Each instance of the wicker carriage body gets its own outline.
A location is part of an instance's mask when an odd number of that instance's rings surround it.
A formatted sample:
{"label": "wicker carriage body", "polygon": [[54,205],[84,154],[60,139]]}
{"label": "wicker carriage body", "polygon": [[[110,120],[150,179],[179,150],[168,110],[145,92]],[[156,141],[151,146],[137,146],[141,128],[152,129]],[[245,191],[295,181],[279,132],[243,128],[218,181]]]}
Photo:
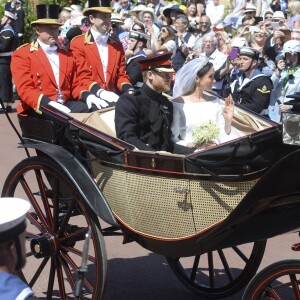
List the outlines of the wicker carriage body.
{"label": "wicker carriage body", "polygon": [[[246,133],[243,137],[190,155],[179,155],[161,152],[140,151],[115,137],[106,123],[92,124],[86,121],[91,116],[64,117],[73,145],[89,156],[88,169],[105,198],[128,240],[134,240],[144,247],[156,253],[175,257],[190,256],[211,250],[272,237],[278,234],[298,229],[300,225],[297,215],[300,211],[300,181],[297,174],[300,166],[300,157],[298,149],[281,143],[281,125],[247,112],[235,123]],[[286,184],[281,186],[282,177],[285,173],[290,175],[285,177]],[[269,226],[270,221],[273,225]]]}

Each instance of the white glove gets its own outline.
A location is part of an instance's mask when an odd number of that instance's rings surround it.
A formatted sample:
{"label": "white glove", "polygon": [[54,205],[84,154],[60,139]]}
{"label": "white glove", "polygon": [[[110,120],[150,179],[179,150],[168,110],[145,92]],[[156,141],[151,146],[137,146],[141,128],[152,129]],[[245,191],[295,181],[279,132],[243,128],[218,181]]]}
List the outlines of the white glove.
{"label": "white glove", "polygon": [[93,104],[99,109],[107,107],[108,105],[105,101],[100,99],[94,95],[89,95],[86,100],[86,103],[89,109],[91,108],[92,104]]}
{"label": "white glove", "polygon": [[117,102],[119,98],[119,96],[113,92],[107,91],[103,89],[101,89],[97,92],[97,96],[101,99],[106,101],[110,103],[113,102]]}
{"label": "white glove", "polygon": [[67,114],[71,112],[71,110],[67,107],[62,104],[59,103],[54,101],[50,101],[48,104],[53,107],[60,111],[65,113]]}

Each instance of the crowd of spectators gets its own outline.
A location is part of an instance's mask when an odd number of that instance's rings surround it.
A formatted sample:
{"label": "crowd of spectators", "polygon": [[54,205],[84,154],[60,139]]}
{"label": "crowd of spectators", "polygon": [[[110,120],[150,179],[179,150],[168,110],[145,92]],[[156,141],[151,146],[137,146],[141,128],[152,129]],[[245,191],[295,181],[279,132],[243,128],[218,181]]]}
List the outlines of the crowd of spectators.
{"label": "crowd of spectators", "polygon": [[[213,88],[220,96],[225,97],[234,90],[234,79],[239,76],[239,49],[246,46],[257,50],[259,54],[257,68],[277,85],[277,79],[272,78],[272,74],[278,75],[287,73],[277,67],[279,62],[287,60],[282,55],[284,43],[290,40],[300,40],[300,1],[293,1],[288,3],[284,0],[270,2],[263,0],[243,0],[229,1],[230,8],[219,0],[192,0],[182,1],[182,5],[170,3],[161,0],[150,0],[142,2],[133,3],[128,0],[117,0],[111,2],[115,12],[112,16],[110,35],[121,42],[124,49],[128,75],[132,80],[132,84],[137,84],[137,78],[141,78],[140,70],[136,66],[132,68],[134,59],[141,56],[145,57],[172,51],[172,61],[176,73],[186,63],[197,57],[206,56],[213,65],[215,70],[215,80]],[[61,29],[60,41],[67,47],[73,37],[89,29],[88,19],[83,17],[79,6],[72,5],[62,10],[60,18],[64,23]],[[270,93],[269,102],[272,111],[281,95],[273,89]],[[289,63],[285,63],[285,68],[293,68]],[[266,114],[267,111],[262,109],[261,113]],[[298,71],[292,70],[293,74]],[[298,61],[295,67],[300,64]]]}

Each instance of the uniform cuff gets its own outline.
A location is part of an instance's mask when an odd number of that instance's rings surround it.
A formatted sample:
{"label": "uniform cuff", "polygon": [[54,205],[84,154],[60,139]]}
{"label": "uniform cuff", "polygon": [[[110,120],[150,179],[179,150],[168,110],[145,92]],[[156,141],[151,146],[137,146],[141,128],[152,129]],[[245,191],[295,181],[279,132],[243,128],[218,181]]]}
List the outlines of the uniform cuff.
{"label": "uniform cuff", "polygon": [[92,93],[90,92],[85,91],[83,92],[82,92],[81,96],[81,100],[85,102],[86,102],[88,96],[92,95]]}
{"label": "uniform cuff", "polygon": [[46,105],[51,101],[53,100],[47,97],[42,94],[39,97],[36,109],[35,110],[37,113],[42,114],[42,111],[40,109],[41,106],[45,106]]}
{"label": "uniform cuff", "polygon": [[122,86],[122,93],[123,93],[129,90],[129,89],[133,89],[133,86],[130,84],[125,84],[123,85]]}
{"label": "uniform cuff", "polygon": [[100,91],[98,90],[103,88],[99,85],[100,84],[94,83],[90,86],[89,90],[91,93],[97,96],[97,92]]}

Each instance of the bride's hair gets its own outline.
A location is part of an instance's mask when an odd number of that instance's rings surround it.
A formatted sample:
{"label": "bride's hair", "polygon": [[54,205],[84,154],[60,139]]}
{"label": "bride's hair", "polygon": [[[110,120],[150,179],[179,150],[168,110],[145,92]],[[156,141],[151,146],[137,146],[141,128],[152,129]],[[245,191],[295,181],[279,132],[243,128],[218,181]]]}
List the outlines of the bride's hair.
{"label": "bride's hair", "polygon": [[206,57],[200,57],[192,60],[186,64],[177,72],[173,89],[173,98],[175,98],[186,95],[187,94],[194,90],[196,83],[195,79],[197,78],[195,77],[200,77],[200,78],[206,75],[213,65]]}

